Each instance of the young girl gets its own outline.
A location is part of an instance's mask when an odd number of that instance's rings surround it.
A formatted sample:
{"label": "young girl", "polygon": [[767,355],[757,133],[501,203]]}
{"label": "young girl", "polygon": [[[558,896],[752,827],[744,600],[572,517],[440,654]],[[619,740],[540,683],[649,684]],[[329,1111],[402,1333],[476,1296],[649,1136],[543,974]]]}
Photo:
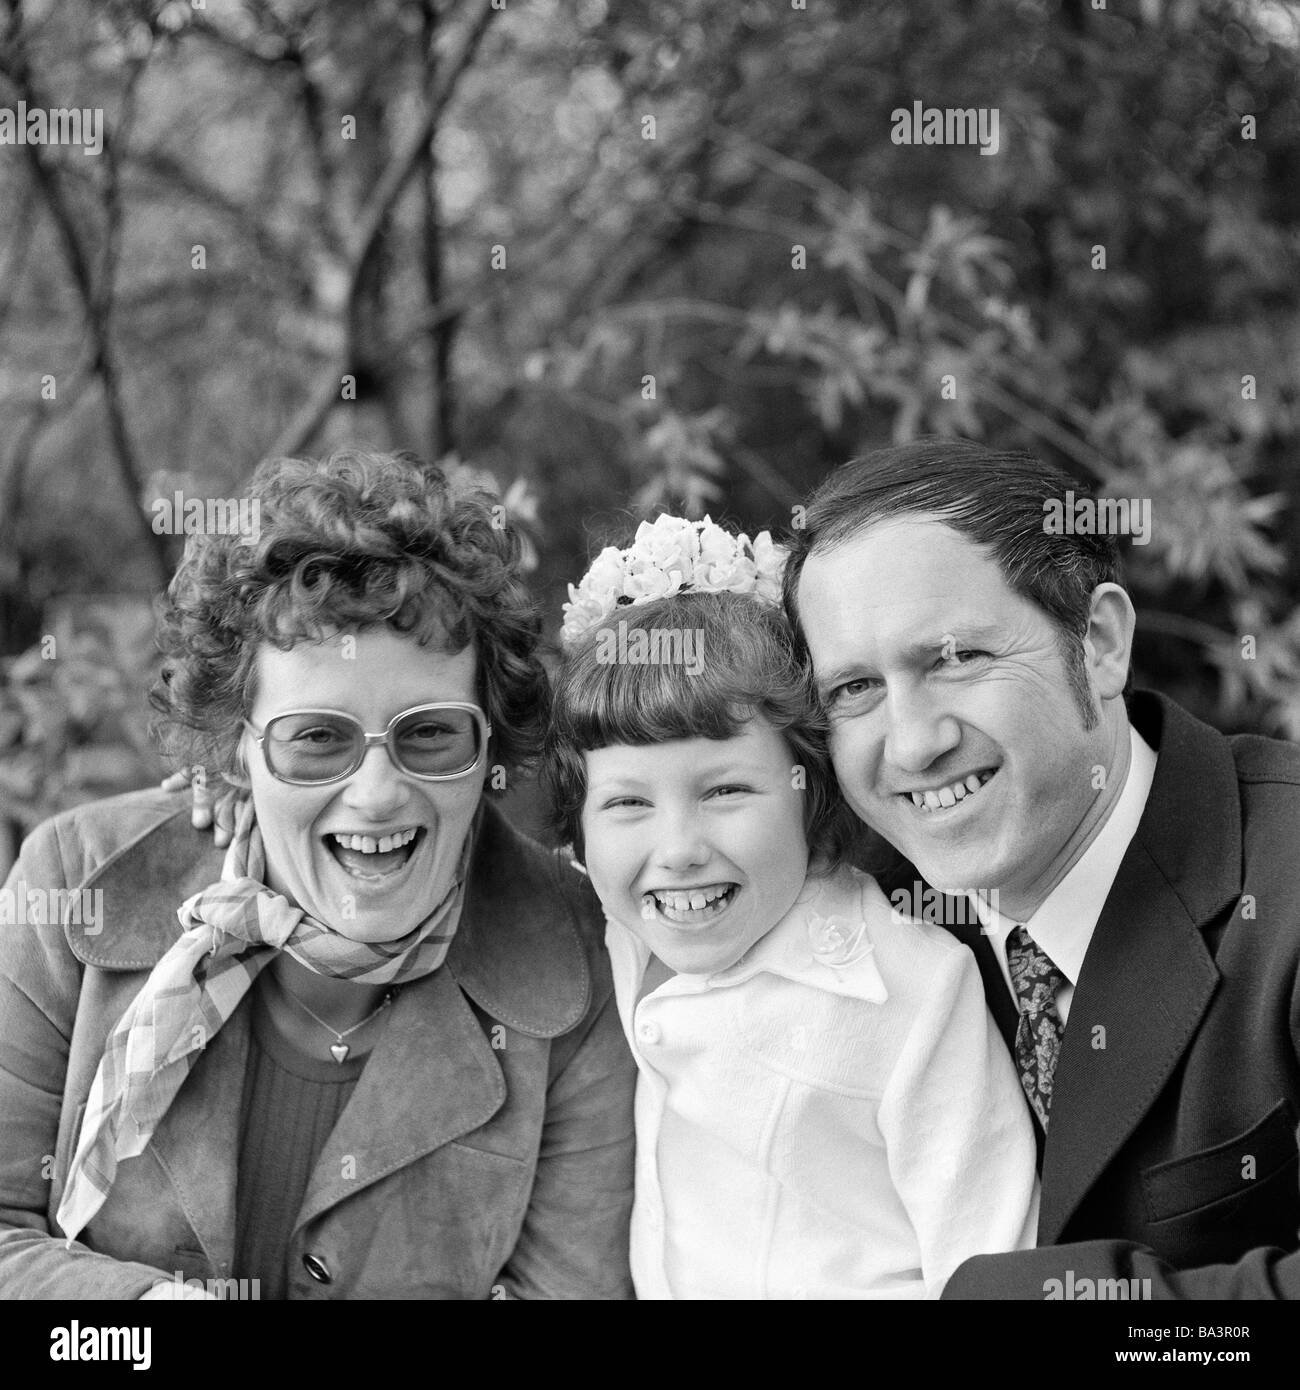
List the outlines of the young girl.
{"label": "young girl", "polygon": [[566,606],[565,654],[542,768],[560,818],[603,903],[620,1015],[638,1066],[636,1195],[632,1225],[632,1270],[639,1298],[915,1298],[935,1295],[966,1256],[1032,1245],[1037,1190],[1031,1122],[1010,1059],[987,1015],[975,958],[940,928],[899,916],[870,876],[839,863],[848,833],[819,721],[777,603],[780,558],[765,533],[753,543],[713,525],[662,516],[626,550],[605,549]]}

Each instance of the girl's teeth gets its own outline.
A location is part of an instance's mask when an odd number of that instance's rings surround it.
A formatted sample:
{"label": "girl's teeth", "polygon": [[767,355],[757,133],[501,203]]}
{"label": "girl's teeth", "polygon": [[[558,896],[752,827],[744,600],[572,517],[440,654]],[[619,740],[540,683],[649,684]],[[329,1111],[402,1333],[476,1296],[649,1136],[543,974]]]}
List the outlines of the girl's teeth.
{"label": "girl's teeth", "polygon": [[965,785],[969,791],[973,792],[978,791],[981,784],[978,777],[973,773],[965,780]]}
{"label": "girl's teeth", "polygon": [[949,807],[956,804],[956,797],[953,791],[949,787],[945,787],[939,790],[938,795],[939,801],[943,807]]}
{"label": "girl's teeth", "polygon": [[648,892],[642,895],[642,916],[647,920],[652,918],[656,909],[680,913],[698,911],[715,904],[726,895],[729,890],[726,886],[718,885],[706,889]]}

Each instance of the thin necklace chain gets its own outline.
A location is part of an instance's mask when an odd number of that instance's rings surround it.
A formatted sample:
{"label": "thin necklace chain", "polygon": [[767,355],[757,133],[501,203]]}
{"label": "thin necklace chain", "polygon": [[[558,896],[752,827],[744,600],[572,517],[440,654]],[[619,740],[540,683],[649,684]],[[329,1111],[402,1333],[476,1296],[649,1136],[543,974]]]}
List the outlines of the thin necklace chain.
{"label": "thin necklace chain", "polygon": [[279,978],[275,977],[276,986],[283,992],[318,1024],[335,1037],[338,1044],[370,1022],[392,1002],[396,994],[396,987],[387,990],[377,1008],[356,1024],[341,1032],[322,1019],[289,989]]}

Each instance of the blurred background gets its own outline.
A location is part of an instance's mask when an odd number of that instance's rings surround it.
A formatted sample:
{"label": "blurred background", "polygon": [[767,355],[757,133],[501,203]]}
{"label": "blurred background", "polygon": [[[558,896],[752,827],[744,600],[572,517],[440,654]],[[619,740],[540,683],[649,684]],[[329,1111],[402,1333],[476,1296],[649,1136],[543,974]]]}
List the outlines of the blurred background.
{"label": "blurred background", "polygon": [[[867,449],[928,433],[1034,448],[1119,497],[1151,499],[1151,543],[1127,549],[1128,580],[1138,606],[1137,674],[1220,727],[1300,738],[1300,318],[1300,5],[1237,0],[273,0],[0,0],[0,108],[103,108],[104,147],[0,145],[0,874],[19,834],[58,808],[156,779],[143,696],[154,663],[151,604],[178,557],[181,538],[152,531],[156,498],[234,497],[258,460],[356,441],[473,469],[498,488],[530,543],[531,579],[555,632],[566,587],[601,545],[664,507],[775,531],[830,468]],[[891,112],[914,105],[998,110],[999,149],[893,144]]]}

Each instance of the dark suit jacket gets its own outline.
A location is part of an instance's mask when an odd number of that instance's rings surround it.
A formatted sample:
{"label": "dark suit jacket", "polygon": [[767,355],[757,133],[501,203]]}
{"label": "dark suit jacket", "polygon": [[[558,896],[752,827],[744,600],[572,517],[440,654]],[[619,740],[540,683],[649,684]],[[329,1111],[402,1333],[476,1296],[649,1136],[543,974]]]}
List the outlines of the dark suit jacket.
{"label": "dark suit jacket", "polygon": [[[1140,691],[1129,702],[1132,723],[1159,755],[1150,797],[1094,932],[1076,987],[1055,1078],[1050,1128],[1042,1155],[1042,1199],[1037,1250],[968,1259],[948,1282],[944,1298],[1045,1298],[1049,1280],[1150,1278],[1153,1298],[1300,1298],[1300,1195],[1296,1127],[1300,1109],[1300,747],[1254,736],[1224,737],[1164,697]],[[1014,1036],[1015,1008],[986,939],[975,931],[956,931],[977,951],[991,1008],[1006,1038]]]}

